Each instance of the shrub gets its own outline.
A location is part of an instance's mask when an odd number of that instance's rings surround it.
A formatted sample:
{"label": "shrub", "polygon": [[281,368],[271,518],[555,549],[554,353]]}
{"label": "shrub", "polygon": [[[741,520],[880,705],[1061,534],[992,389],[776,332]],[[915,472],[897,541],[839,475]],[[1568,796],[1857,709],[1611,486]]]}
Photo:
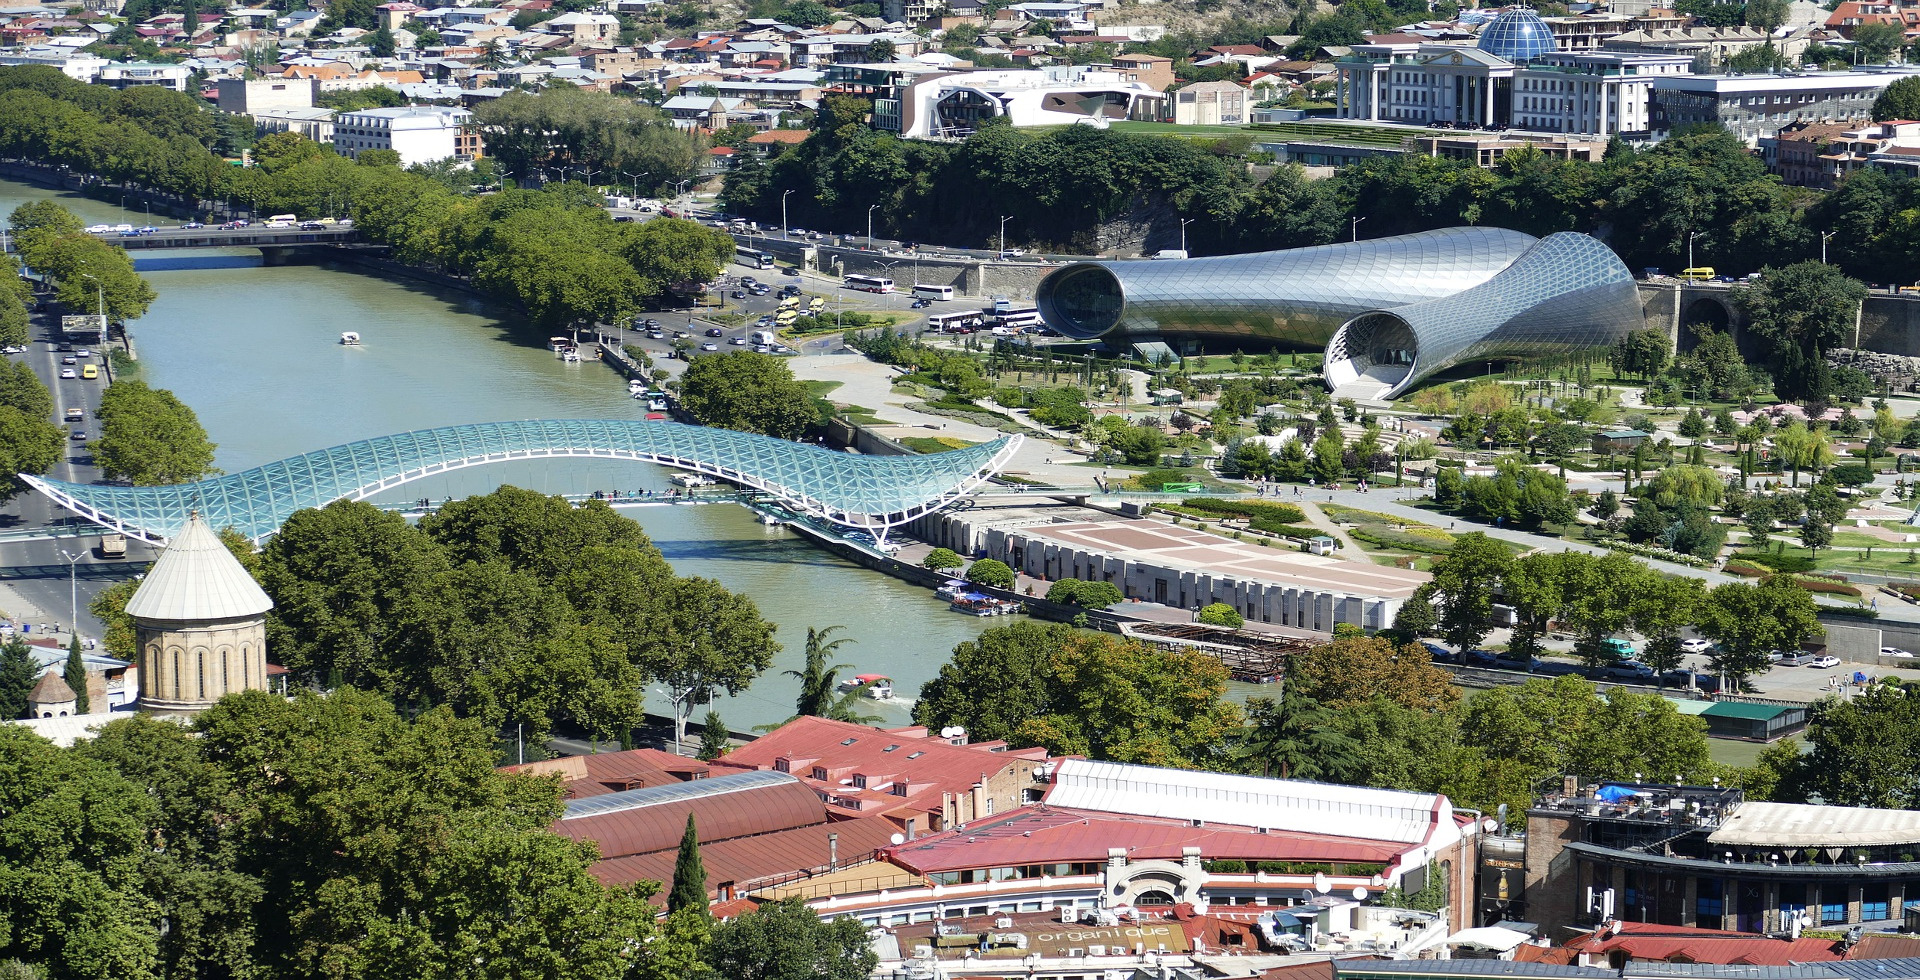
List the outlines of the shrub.
{"label": "shrub", "polygon": [[1297,524],[1304,520],[1304,514],[1299,506],[1287,503],[1256,501],[1235,501],[1204,497],[1198,497],[1182,501],[1182,506],[1188,509],[1214,514],[1251,518],[1264,516],[1286,524]]}
{"label": "shrub", "polygon": [[1012,590],[1016,584],[1016,574],[1007,564],[991,559],[981,559],[973,563],[967,570],[965,576],[966,580],[976,584]]}
{"label": "shrub", "polygon": [[1741,561],[1764,568],[1772,572],[1783,573],[1799,573],[1813,571],[1814,561],[1808,557],[1762,552],[1742,551],[1731,556],[1731,560]]}
{"label": "shrub", "polygon": [[922,566],[936,571],[963,567],[966,562],[955,552],[946,548],[935,548],[922,560]]}
{"label": "shrub", "polygon": [[1075,579],[1062,579],[1052,584],[1045,597],[1046,601],[1089,608],[1104,608],[1121,602],[1123,597],[1118,587],[1109,582],[1098,582]]}
{"label": "shrub", "polygon": [[1381,547],[1438,555],[1449,554],[1453,546],[1453,538],[1445,532],[1434,530],[1415,530],[1399,531],[1376,527],[1359,527],[1348,532],[1354,539]]}
{"label": "shrub", "polygon": [[1797,576],[1794,579],[1795,584],[1811,592],[1826,594],[1841,595],[1853,598],[1859,598],[1861,593],[1856,587],[1822,578]]}
{"label": "shrub", "polygon": [[1198,617],[1199,622],[1210,625],[1238,628],[1244,625],[1244,617],[1232,607],[1223,603],[1213,603],[1200,610]]}
{"label": "shrub", "polygon": [[1728,574],[1748,577],[1766,578],[1772,574],[1770,570],[1743,560],[1734,559],[1728,561],[1722,570]]}

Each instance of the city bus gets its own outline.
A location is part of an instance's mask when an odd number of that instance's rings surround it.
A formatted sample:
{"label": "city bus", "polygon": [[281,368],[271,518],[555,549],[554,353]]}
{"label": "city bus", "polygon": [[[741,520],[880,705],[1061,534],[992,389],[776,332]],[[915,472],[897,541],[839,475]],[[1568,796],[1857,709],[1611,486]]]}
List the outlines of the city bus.
{"label": "city bus", "polygon": [[774,259],[770,254],[757,248],[743,244],[736,246],[736,263],[755,269],[769,269],[774,267]]}
{"label": "city bus", "polygon": [[1045,324],[1038,307],[1010,307],[1000,311],[994,315],[995,325],[1016,330],[1031,327],[1037,327]]}
{"label": "city bus", "polygon": [[947,301],[953,299],[954,289],[949,285],[929,285],[916,283],[912,289],[912,294],[915,298],[936,301]]}
{"label": "city bus", "polygon": [[845,278],[844,283],[845,288],[876,293],[890,293],[894,291],[894,282],[889,278],[854,275],[850,275]]}
{"label": "city bus", "polygon": [[963,311],[927,314],[926,320],[929,329],[943,333],[958,333],[976,329],[982,324],[983,312],[976,310]]}

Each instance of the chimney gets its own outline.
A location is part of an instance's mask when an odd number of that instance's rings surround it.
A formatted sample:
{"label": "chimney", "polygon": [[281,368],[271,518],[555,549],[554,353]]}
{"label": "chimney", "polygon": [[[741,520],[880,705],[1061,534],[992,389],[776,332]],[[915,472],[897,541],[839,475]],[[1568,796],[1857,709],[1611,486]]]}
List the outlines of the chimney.
{"label": "chimney", "polygon": [[830,860],[829,864],[830,868],[837,870],[837,848],[839,835],[836,833],[829,833],[828,838]]}

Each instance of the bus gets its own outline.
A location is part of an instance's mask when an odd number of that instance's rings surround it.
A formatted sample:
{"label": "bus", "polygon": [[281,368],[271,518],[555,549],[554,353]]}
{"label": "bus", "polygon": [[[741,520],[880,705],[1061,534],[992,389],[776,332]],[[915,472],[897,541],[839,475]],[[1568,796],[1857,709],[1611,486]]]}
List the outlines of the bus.
{"label": "bus", "polygon": [[994,314],[995,326],[1018,329],[1042,326],[1044,321],[1038,307],[1009,307]]}
{"label": "bus", "polygon": [[755,269],[769,269],[774,267],[774,259],[769,253],[754,247],[742,244],[736,246],[736,263]]}
{"label": "bus", "polygon": [[845,278],[844,283],[845,288],[884,294],[894,292],[894,282],[889,278],[854,275],[850,275]]}
{"label": "bus", "polygon": [[954,290],[952,286],[946,285],[929,285],[916,283],[912,288],[912,294],[915,298],[938,301],[948,301],[953,298]]}
{"label": "bus", "polygon": [[929,329],[943,333],[952,333],[971,332],[981,325],[983,318],[983,311],[973,310],[927,314],[926,321]]}
{"label": "bus", "polygon": [[1684,281],[1704,282],[1713,280],[1717,274],[1714,267],[1685,268],[1677,277]]}

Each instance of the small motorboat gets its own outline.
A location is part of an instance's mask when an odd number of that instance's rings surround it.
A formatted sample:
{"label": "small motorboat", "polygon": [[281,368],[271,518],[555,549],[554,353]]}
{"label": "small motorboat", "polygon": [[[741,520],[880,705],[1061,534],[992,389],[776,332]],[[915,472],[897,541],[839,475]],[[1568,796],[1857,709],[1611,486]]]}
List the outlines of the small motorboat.
{"label": "small motorboat", "polygon": [[891,679],[885,675],[868,673],[858,675],[839,684],[839,690],[843,693],[864,689],[863,693],[866,697],[876,700],[886,700],[892,697]]}
{"label": "small motorboat", "polygon": [[571,338],[563,336],[550,337],[547,345],[549,350],[557,354],[576,345]]}
{"label": "small motorboat", "polygon": [[568,347],[558,352],[558,357],[563,361],[573,363],[581,362],[581,356],[577,348],[573,347]]}
{"label": "small motorboat", "polygon": [[1020,604],[976,593],[963,593],[953,598],[950,604],[951,608],[969,615],[983,617],[1012,614],[1020,611]]}
{"label": "small motorboat", "polygon": [[959,579],[948,579],[935,592],[936,597],[949,602],[961,595],[971,591],[970,583]]}
{"label": "small motorboat", "polygon": [[678,486],[689,489],[694,489],[715,486],[717,481],[697,473],[681,473],[673,477],[671,482]]}
{"label": "small motorboat", "polygon": [[339,339],[339,343],[344,346],[361,346],[361,336],[356,332],[348,331],[342,333]]}

